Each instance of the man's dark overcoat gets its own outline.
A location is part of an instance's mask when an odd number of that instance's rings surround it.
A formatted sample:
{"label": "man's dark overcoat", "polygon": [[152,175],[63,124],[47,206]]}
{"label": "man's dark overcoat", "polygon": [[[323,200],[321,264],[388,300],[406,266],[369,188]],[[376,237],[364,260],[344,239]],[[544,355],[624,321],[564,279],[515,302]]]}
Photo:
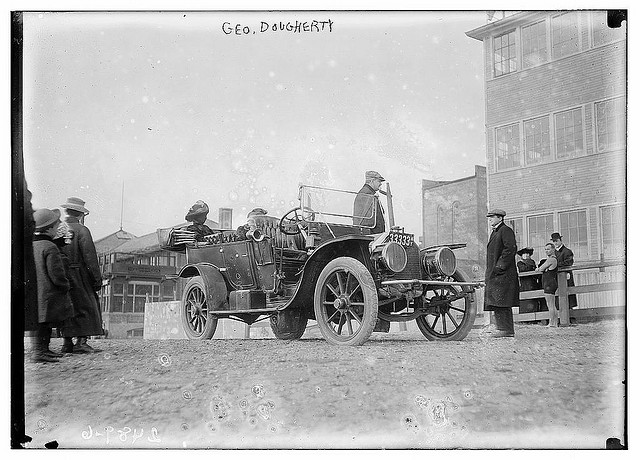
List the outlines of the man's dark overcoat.
{"label": "man's dark overcoat", "polygon": [[[371,227],[371,233],[381,233],[385,231],[385,226],[384,217],[380,203],[378,199],[375,195],[375,190],[368,184],[364,184],[354,201],[354,216],[353,221],[354,225],[361,225],[367,227]],[[375,204],[375,216],[374,213],[374,202]]]}
{"label": "man's dark overcoat", "polygon": [[[570,249],[563,245],[559,251],[557,248],[555,252],[558,263],[558,269],[570,267],[574,264],[574,254]],[[573,308],[577,306],[577,298],[575,294],[573,294],[568,296],[569,303],[569,307]],[[573,274],[570,270],[568,281],[567,283],[569,287],[575,286],[574,277],[573,279]]]}
{"label": "man's dark overcoat", "polygon": [[70,293],[73,305],[74,317],[65,322],[63,329],[63,337],[81,337],[103,334],[101,313],[97,292],[101,287],[101,275],[94,243],[89,229],[79,222],[77,218],[67,216],[65,220],[73,234],[70,244],[63,247],[62,252],[68,257],[70,270],[69,277],[71,284]]}
{"label": "man's dark overcoat", "polygon": [[502,222],[492,231],[488,242],[486,264],[484,309],[489,311],[499,308],[514,307],[519,305],[519,281],[516,266],[515,256],[517,249],[514,231]]}
{"label": "man's dark overcoat", "polygon": [[72,316],[71,300],[69,296],[70,284],[67,278],[62,258],[58,248],[49,236],[43,235],[35,235],[33,241],[34,254],[37,282],[38,312],[38,322],[43,323],[61,323]]}

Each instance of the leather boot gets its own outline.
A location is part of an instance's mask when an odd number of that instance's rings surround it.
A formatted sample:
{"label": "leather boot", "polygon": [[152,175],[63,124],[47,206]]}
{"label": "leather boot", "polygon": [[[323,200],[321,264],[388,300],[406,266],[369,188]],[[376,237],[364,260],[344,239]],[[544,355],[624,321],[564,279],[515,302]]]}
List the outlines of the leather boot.
{"label": "leather boot", "polygon": [[65,337],[63,341],[63,344],[61,349],[61,353],[73,353],[74,351],[74,345],[71,337]]}
{"label": "leather boot", "polygon": [[95,349],[87,344],[87,337],[78,337],[74,346],[74,353],[96,353],[101,351],[102,350]]}
{"label": "leather boot", "polygon": [[45,341],[46,339],[48,344],[48,337],[37,336],[32,342],[35,346],[31,355],[31,361],[36,363],[53,362],[59,362],[59,360],[51,356],[46,353],[46,346]]}
{"label": "leather boot", "polygon": [[63,354],[55,352],[51,350],[50,349],[50,335],[49,335],[42,338],[43,342],[43,353],[50,357],[55,358],[59,358],[63,356]]}

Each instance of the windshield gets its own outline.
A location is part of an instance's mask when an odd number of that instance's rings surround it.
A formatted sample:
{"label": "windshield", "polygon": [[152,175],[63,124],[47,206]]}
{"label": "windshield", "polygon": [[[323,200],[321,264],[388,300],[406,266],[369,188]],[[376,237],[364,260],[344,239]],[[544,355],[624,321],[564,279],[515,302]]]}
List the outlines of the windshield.
{"label": "windshield", "polygon": [[348,191],[309,186],[301,186],[299,197],[303,218],[307,222],[312,221],[371,228],[375,226],[378,209],[376,205],[378,198],[374,195]]}

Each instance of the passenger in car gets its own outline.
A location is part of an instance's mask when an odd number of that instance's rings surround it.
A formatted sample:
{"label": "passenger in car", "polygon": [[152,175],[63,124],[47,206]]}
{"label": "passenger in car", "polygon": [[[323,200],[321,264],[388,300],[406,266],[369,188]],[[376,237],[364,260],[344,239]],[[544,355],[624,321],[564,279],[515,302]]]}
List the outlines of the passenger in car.
{"label": "passenger in car", "polygon": [[382,208],[376,193],[385,179],[377,171],[367,171],[365,174],[365,183],[358,193],[354,201],[353,221],[353,225],[363,226],[371,228],[371,233],[381,233],[385,231],[385,223]]}
{"label": "passenger in car", "polygon": [[206,219],[209,212],[209,208],[207,204],[201,200],[198,200],[189,210],[185,218],[185,220],[193,223],[184,229],[186,230],[195,233],[195,240],[199,242],[205,241],[205,236],[214,234],[213,230],[205,224]]}

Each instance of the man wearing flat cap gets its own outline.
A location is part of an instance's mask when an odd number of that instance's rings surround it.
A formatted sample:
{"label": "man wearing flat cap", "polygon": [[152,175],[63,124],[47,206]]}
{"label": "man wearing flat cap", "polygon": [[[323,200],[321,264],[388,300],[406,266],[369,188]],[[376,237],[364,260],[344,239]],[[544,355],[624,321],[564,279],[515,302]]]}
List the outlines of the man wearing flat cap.
{"label": "man wearing flat cap", "polygon": [[519,307],[519,283],[515,259],[517,248],[515,235],[512,229],[504,223],[505,211],[501,209],[492,209],[487,214],[492,230],[487,246],[484,307],[484,311],[494,311],[495,321],[495,326],[489,326],[486,331],[490,333],[492,337],[514,337],[514,328],[512,307]]}
{"label": "man wearing flat cap", "polygon": [[[87,227],[83,224],[85,216],[89,214],[84,201],[76,197],[71,197],[59,207],[64,209],[66,215],[65,220],[72,235],[71,241],[60,249],[68,258],[70,270],[69,275],[71,286],[70,294],[74,310],[74,317],[64,323],[62,330],[64,341],[62,349],[62,353],[93,353],[101,351],[90,346],[87,342],[89,336],[98,336],[104,334],[99,300],[97,292],[101,290],[102,278],[95,247],[91,233]],[[76,337],[76,343],[72,343],[72,337]]]}
{"label": "man wearing flat cap", "polygon": [[376,193],[385,179],[377,171],[367,171],[365,174],[365,183],[358,193],[354,201],[354,211],[353,224],[370,228],[373,234],[385,232],[384,214]]}
{"label": "man wearing flat cap", "polygon": [[201,200],[198,200],[189,210],[185,217],[185,220],[193,223],[184,229],[195,233],[195,240],[199,242],[205,241],[205,236],[214,234],[214,231],[210,227],[205,224],[206,219],[209,212],[209,208],[207,204]]}

